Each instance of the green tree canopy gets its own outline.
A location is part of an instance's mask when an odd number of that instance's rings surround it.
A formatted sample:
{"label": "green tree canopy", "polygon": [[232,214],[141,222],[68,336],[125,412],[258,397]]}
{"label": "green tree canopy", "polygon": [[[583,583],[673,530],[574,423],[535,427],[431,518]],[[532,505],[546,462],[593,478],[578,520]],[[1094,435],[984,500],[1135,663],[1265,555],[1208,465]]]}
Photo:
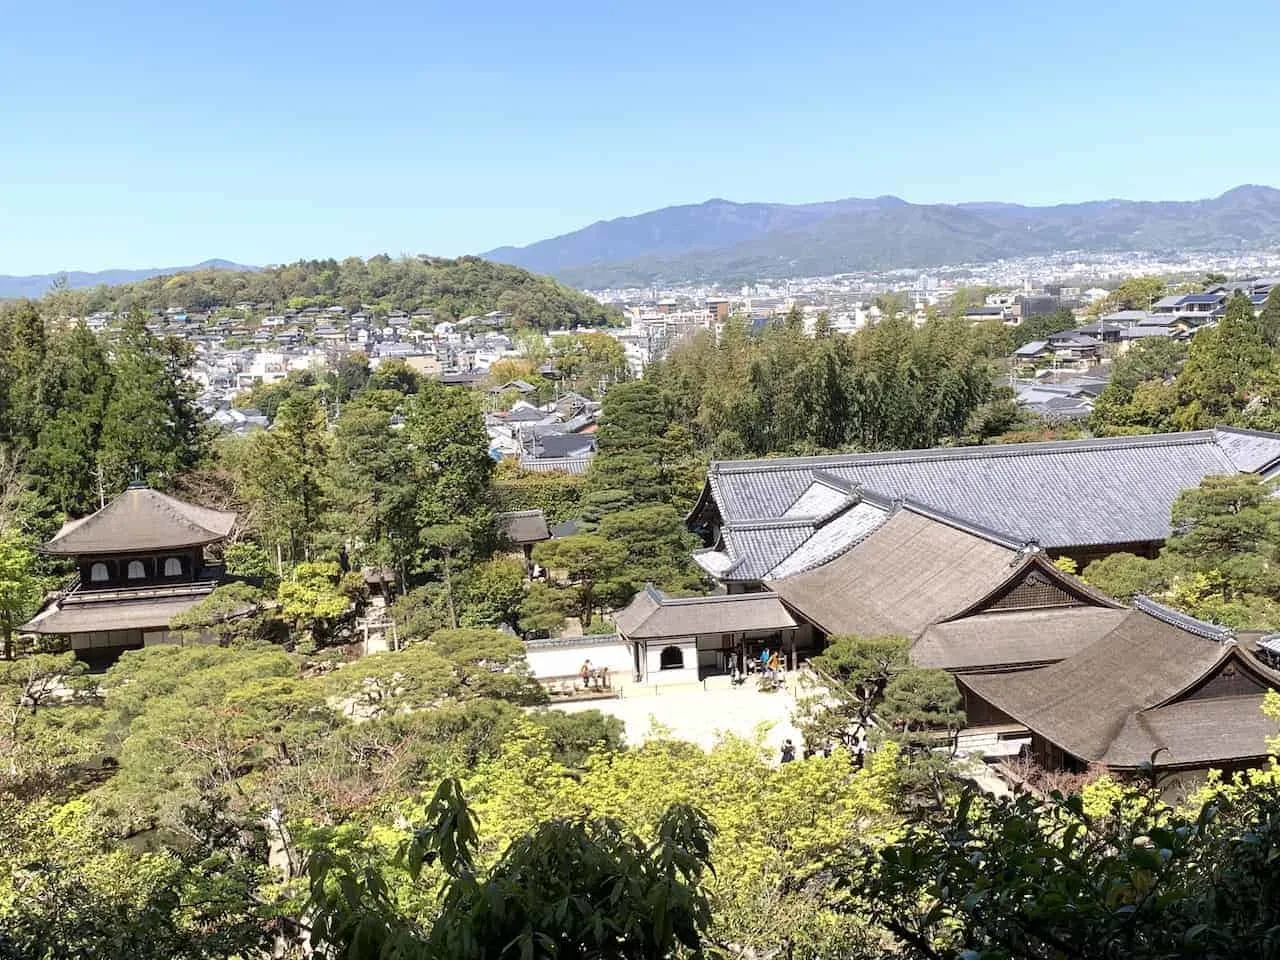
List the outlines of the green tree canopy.
{"label": "green tree canopy", "polygon": [[179,473],[197,463],[207,453],[208,441],[203,417],[195,404],[196,388],[188,373],[194,356],[189,345],[174,338],[157,339],[147,328],[145,315],[135,309],[125,321],[111,349],[113,379],[111,396],[104,413],[99,458],[109,492],[121,491],[138,474],[154,486],[167,486]]}

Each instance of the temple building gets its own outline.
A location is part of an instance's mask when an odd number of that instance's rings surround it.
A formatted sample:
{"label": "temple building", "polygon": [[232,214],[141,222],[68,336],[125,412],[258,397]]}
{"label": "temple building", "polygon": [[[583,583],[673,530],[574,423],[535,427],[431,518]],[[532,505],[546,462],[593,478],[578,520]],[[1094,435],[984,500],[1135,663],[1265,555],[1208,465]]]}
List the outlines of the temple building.
{"label": "temple building", "polygon": [[1031,753],[1044,769],[1080,772],[1094,765],[1122,775],[1148,767],[1168,776],[1166,788],[1210,768],[1228,772],[1267,763],[1267,740],[1277,735],[1276,724],[1261,712],[1266,691],[1280,689],[1280,676],[1225,629],[1192,618],[1140,597],[1112,629],[1071,657],[1039,669],[995,675],[960,675],[959,682],[968,702],[986,702],[990,713],[1008,717],[1029,730]]}
{"label": "temple building", "polygon": [[49,556],[75,560],[77,578],[19,630],[29,633],[67,637],[77,658],[96,668],[113,663],[122,652],[168,641],[169,621],[207,597],[223,577],[223,569],[206,561],[205,548],[227,538],[236,524],[236,515],[189,504],[136,483],[96,512],[79,520],[69,520],[40,551]]}
{"label": "temple building", "polygon": [[689,526],[702,536],[705,546],[693,559],[730,593],[751,591],[828,562],[889,519],[894,503],[909,501],[1018,544],[1033,542],[1052,557],[1068,556],[1080,565],[1118,551],[1153,556],[1169,534],[1170,511],[1176,496],[1212,475],[1254,473],[1269,479],[1280,474],[1280,434],[1223,428],[1159,435],[809,457],[712,462],[701,497],[688,517]]}
{"label": "temple building", "polygon": [[777,653],[789,669],[796,666],[797,646],[810,647],[808,626],[797,622],[775,596],[765,593],[744,596],[670,597],[647,583],[626,608],[618,612],[614,618],[620,640],[627,647],[636,683],[657,683],[702,680],[705,676],[729,674],[735,665],[740,674],[746,671],[748,661],[756,659],[764,648]]}

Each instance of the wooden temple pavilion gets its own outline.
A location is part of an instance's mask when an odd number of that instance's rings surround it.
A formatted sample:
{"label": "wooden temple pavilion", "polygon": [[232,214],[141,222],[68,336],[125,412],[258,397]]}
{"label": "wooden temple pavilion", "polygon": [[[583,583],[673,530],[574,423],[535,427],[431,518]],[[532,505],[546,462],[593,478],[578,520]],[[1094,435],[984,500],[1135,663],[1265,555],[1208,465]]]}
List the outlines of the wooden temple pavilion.
{"label": "wooden temple pavilion", "polygon": [[40,551],[49,556],[74,559],[78,577],[19,630],[36,634],[68,637],[75,656],[95,668],[111,664],[125,651],[167,641],[170,618],[189,609],[209,595],[223,577],[223,568],[208,564],[204,549],[227,538],[236,523],[236,515],[190,504],[136,483],[95,513],[77,520],[69,520]]}
{"label": "wooden temple pavilion", "polygon": [[1179,774],[1214,769],[1229,772],[1266,763],[1268,756],[1267,739],[1276,735],[1275,723],[1262,713],[1262,701],[1268,690],[1280,689],[1280,676],[1223,628],[1199,621],[1148,599],[1138,598],[1113,629],[1074,655],[1046,667],[1013,673],[958,675],[967,699],[986,702],[991,711],[1011,718],[1030,730],[1032,754],[1043,768],[1079,772],[1094,764],[1118,773],[1132,772],[1150,765],[1160,773]]}
{"label": "wooden temple pavilion", "polygon": [[627,607],[613,616],[621,643],[626,644],[636,683],[692,682],[711,675],[727,674],[735,664],[741,673],[765,646],[784,657],[789,668],[796,666],[797,635],[808,633],[807,626],[797,623],[776,596],[768,593],[680,598],[667,595],[647,583]]}

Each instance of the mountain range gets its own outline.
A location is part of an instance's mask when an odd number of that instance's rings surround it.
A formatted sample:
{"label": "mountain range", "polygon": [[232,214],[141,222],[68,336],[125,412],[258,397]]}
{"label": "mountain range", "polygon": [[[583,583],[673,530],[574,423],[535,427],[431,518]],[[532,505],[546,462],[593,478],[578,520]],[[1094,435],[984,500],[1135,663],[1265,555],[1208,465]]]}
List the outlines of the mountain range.
{"label": "mountain range", "polygon": [[61,278],[65,278],[68,288],[75,289],[94,287],[100,285],[111,286],[146,279],[154,276],[210,270],[255,271],[257,267],[243,265],[220,259],[210,259],[194,265],[177,267],[132,269],[111,269],[97,272],[67,271],[62,273],[18,276],[10,275],[0,275],[0,298],[39,298],[49,291]]}
{"label": "mountain range", "polygon": [[1143,202],[1116,199],[1050,206],[1028,206],[1006,203],[914,204],[893,196],[806,204],[738,203],[716,198],[700,204],[668,207],[635,216],[598,222],[582,229],[523,247],[500,247],[480,256],[551,275],[571,285],[587,289],[695,281],[737,282],[764,279],[956,264],[1063,252],[1237,250],[1280,246],[1280,189],[1247,184],[1204,200]]}

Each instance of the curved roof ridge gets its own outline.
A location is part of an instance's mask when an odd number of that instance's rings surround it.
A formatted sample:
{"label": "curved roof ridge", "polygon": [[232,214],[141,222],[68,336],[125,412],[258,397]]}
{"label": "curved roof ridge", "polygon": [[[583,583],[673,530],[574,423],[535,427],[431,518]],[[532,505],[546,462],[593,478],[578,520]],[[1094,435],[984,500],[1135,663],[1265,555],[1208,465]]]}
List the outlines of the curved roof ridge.
{"label": "curved roof ridge", "polygon": [[103,507],[86,517],[67,522],[40,550],[47,555],[64,556],[99,553],[123,553],[199,546],[227,538],[236,524],[237,514],[187,503],[145,486],[131,485]]}
{"label": "curved roof ridge", "polygon": [[1223,643],[1236,641],[1234,631],[1229,628],[1193,617],[1164,604],[1158,602],[1146,595],[1138,595],[1133,598],[1132,607],[1160,621],[1206,639],[1216,640]]}
{"label": "curved roof ridge", "polygon": [[[219,531],[205,525],[204,520],[192,515],[191,508],[201,512],[223,513],[191,504],[187,504],[159,491],[146,487],[132,488],[137,492],[150,494],[150,499],[157,503],[160,508],[167,511],[179,521],[215,537],[227,536],[227,532]],[[221,514],[231,518],[231,523],[234,524],[235,514]]]}

